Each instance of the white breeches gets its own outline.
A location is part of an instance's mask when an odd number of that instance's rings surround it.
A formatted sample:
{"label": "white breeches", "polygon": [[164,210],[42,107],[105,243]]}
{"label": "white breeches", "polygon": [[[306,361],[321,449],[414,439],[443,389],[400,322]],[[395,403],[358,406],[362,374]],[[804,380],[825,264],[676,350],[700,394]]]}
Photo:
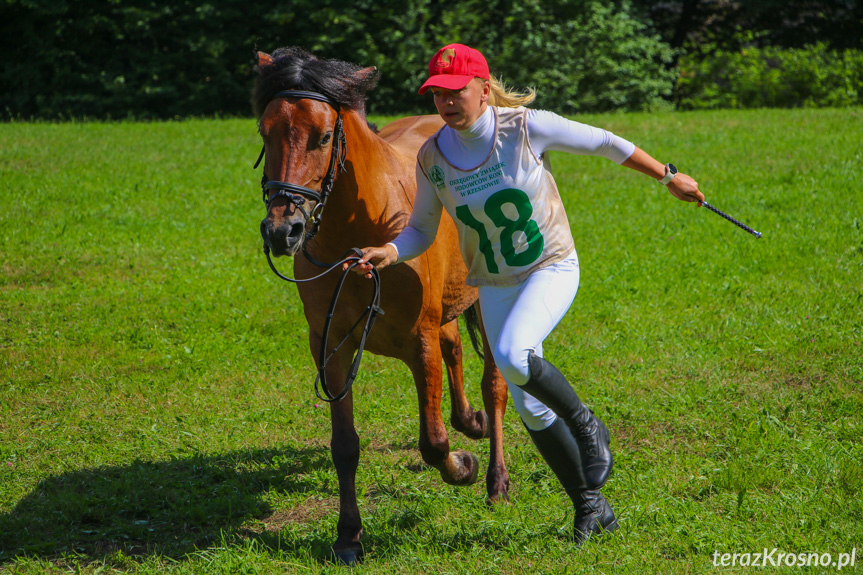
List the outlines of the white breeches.
{"label": "white breeches", "polygon": [[528,428],[535,431],[545,429],[553,423],[557,416],[545,405],[520,389],[529,380],[528,355],[532,351],[542,358],[542,343],[565,315],[573,301],[578,289],[580,274],[577,255],[574,251],[568,258],[533,273],[523,283],[512,286],[481,286],[478,291],[483,323],[498,368],[506,381],[517,412]]}

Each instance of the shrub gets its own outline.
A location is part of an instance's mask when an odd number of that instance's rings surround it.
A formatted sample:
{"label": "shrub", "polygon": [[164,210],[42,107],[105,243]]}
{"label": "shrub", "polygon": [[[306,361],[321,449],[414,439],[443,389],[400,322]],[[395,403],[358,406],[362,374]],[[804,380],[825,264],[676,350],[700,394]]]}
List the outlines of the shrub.
{"label": "shrub", "polygon": [[720,52],[706,56],[686,55],[680,61],[680,76],[676,84],[675,99],[681,109],[744,108],[777,107],[785,108],[806,107],[841,107],[863,104],[863,50],[831,51],[822,43],[801,49],[783,49],[775,47],[751,48],[733,52]]}
{"label": "shrub", "polygon": [[537,105],[561,113],[647,110],[660,105],[671,96],[675,74],[669,67],[673,56],[672,50],[655,35],[646,33],[646,26],[633,16],[628,2],[614,4],[598,2],[575,3],[562,0],[524,0],[517,2],[483,0],[460,3],[471,13],[501,15],[495,22],[475,22],[451,12],[440,28],[450,31],[450,41],[473,43],[485,53],[493,72],[515,87],[533,86],[538,92]]}
{"label": "shrub", "polygon": [[254,4],[233,0],[159,2],[155,0],[115,0],[89,3],[72,0],[7,0],[0,4],[0,50],[5,55],[0,71],[0,112],[6,117],[43,118],[170,118],[180,116],[249,115],[253,48],[269,51],[288,45],[301,45],[323,58],[337,58],[381,69],[380,85],[370,96],[369,111],[381,114],[434,111],[429,102],[415,93],[425,77],[427,62],[441,45],[458,41],[476,46],[486,54],[493,70],[516,87],[535,86],[539,93],[538,105],[563,113],[647,109],[658,105],[671,94],[675,74],[669,67],[673,52],[633,16],[628,0],[610,4],[589,0],[467,0],[452,4],[426,0],[305,0]]}

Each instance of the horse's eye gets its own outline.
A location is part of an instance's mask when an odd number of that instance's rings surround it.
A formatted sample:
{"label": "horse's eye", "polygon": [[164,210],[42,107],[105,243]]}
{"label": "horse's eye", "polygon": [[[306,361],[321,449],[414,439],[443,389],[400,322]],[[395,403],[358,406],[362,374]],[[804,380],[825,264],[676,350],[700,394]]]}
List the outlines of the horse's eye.
{"label": "horse's eye", "polygon": [[328,144],[330,142],[332,138],[332,134],[330,133],[326,133],[321,140],[321,145],[324,146]]}

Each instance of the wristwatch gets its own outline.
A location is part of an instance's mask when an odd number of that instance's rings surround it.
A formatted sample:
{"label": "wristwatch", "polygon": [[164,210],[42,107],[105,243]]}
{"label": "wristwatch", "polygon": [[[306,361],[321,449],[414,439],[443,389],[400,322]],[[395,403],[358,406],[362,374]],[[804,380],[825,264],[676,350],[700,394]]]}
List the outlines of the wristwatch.
{"label": "wristwatch", "polygon": [[670,163],[665,164],[666,172],[665,176],[658,182],[664,185],[668,185],[678,172],[678,169]]}

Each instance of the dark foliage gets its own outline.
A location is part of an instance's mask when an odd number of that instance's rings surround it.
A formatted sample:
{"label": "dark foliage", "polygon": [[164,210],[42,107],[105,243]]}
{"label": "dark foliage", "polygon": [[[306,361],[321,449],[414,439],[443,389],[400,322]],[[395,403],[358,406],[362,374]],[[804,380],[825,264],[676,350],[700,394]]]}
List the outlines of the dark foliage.
{"label": "dark foliage", "polygon": [[857,0],[756,0],[748,3],[725,0],[614,0],[465,0],[456,4],[422,0],[299,0],[250,3],[237,0],[180,0],[168,3],[155,0],[113,0],[105,3],[74,0],[7,0],[0,4],[0,113],[4,119],[123,118],[148,119],[249,114],[254,65],[249,56],[256,48],[268,52],[283,46],[301,46],[323,61],[334,60],[378,67],[381,79],[366,104],[370,113],[427,113],[434,110],[429,101],[415,93],[426,73],[427,60],[443,44],[456,41],[475,45],[485,53],[495,74],[517,87],[534,86],[539,94],[537,105],[565,113],[652,109],[670,102],[680,55],[763,46],[796,47],[821,42],[829,49],[862,48],[861,8]]}
{"label": "dark foliage", "polygon": [[165,3],[149,0],[126,0],[111,2],[88,2],[69,0],[11,0],[0,5],[0,51],[3,55],[3,66],[0,70],[0,110],[13,117],[67,118],[73,117],[124,118],[170,118],[179,116],[247,113],[250,74],[249,49],[239,50],[240,46],[253,46],[258,20],[248,18],[240,2],[201,3],[186,1]]}
{"label": "dark foliage", "polygon": [[744,1],[720,0],[632,0],[638,14],[652,22],[655,28],[673,48],[685,48],[689,51],[707,50],[735,50],[745,47],[758,47],[799,48],[820,43],[834,50],[863,49],[863,4],[857,0],[748,0]]}

